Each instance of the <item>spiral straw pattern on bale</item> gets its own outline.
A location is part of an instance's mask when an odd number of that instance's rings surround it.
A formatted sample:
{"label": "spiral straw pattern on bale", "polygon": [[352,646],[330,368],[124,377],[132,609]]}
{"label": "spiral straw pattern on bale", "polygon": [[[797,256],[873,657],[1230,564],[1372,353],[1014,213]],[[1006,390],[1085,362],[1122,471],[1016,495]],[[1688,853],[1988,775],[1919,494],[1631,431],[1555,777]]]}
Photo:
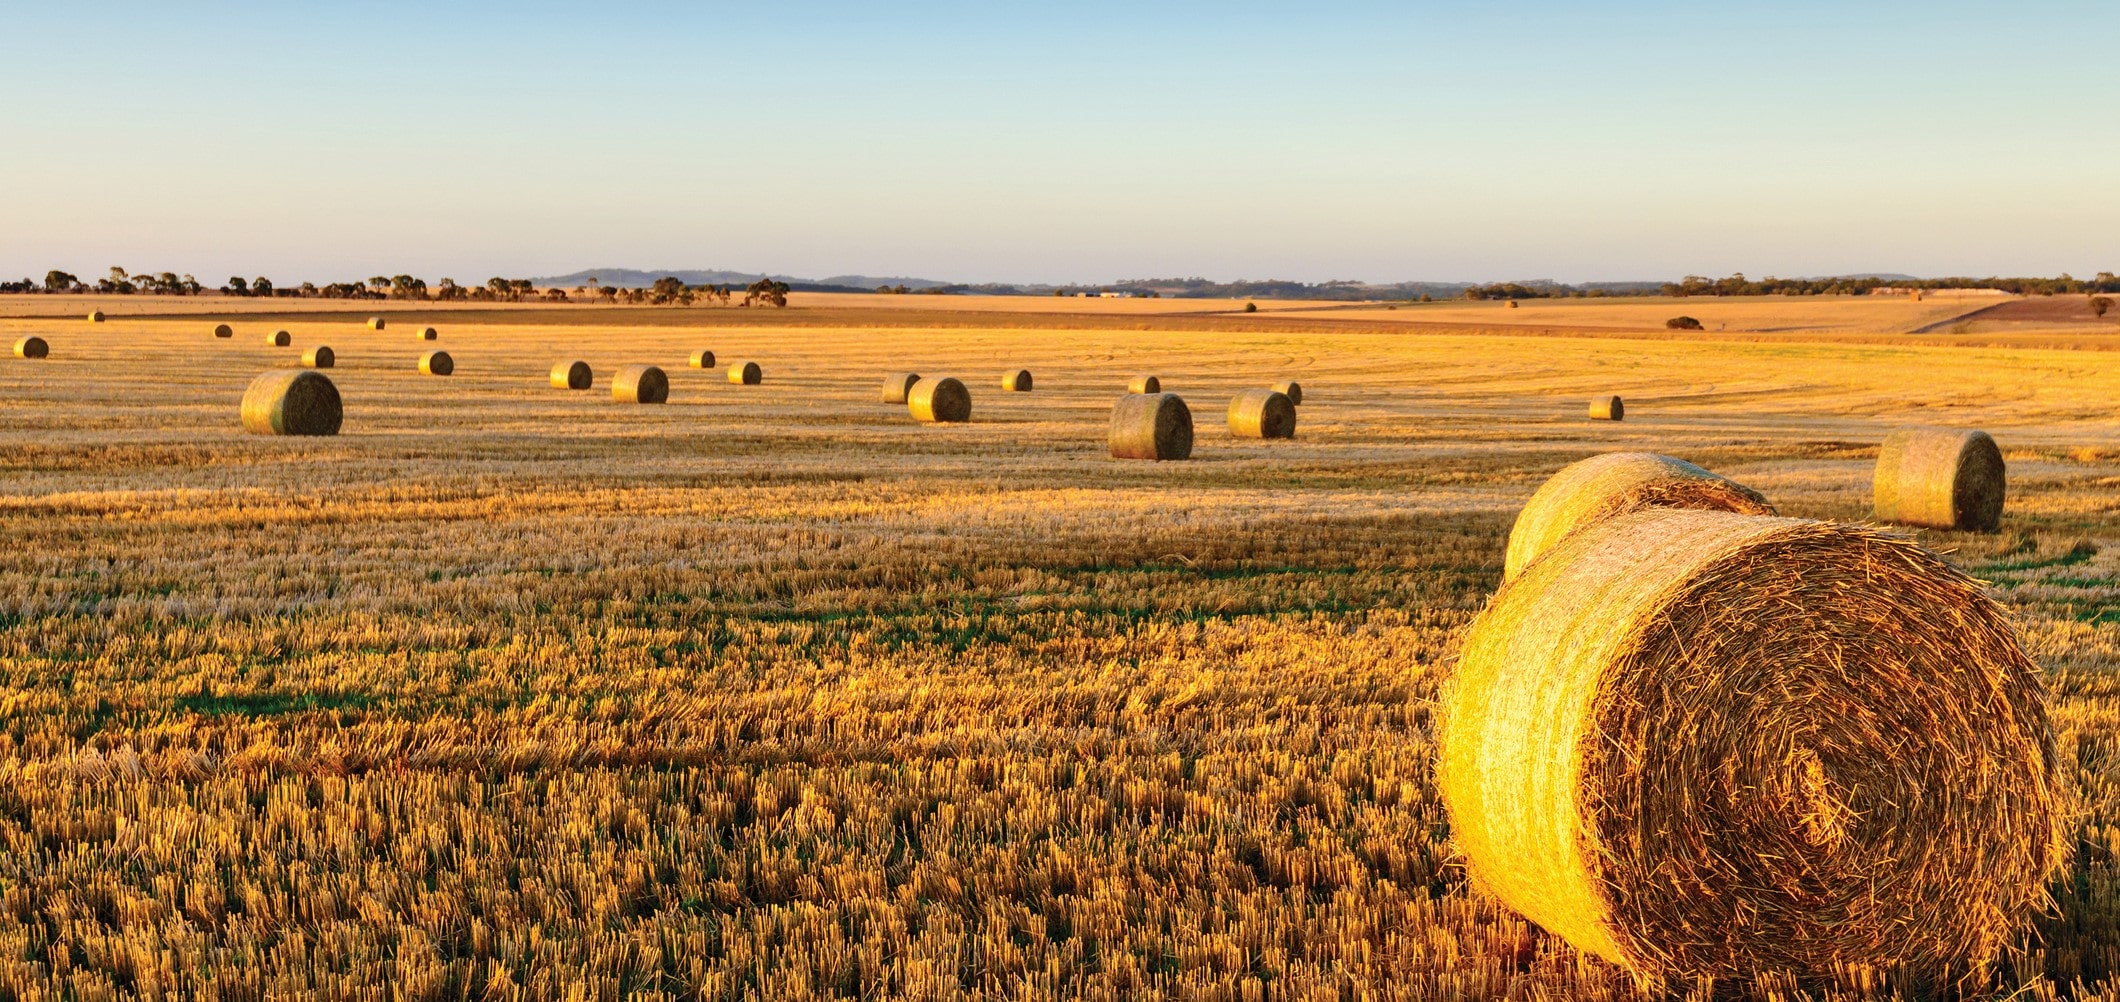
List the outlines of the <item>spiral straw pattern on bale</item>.
{"label": "spiral straw pattern on bale", "polygon": [[762,380],[762,370],[757,363],[748,361],[732,365],[727,371],[728,383],[736,385],[759,385]]}
{"label": "spiral straw pattern on bale", "polygon": [[1160,378],[1155,375],[1136,375],[1129,382],[1127,392],[1131,394],[1153,394],[1161,392]]}
{"label": "spiral straw pattern on bale", "polygon": [[1812,981],[1864,970],[1929,982],[1974,976],[2045,899],[2044,883],[2061,856],[2051,733],[2041,672],[2020,649],[2002,611],[1959,574],[1916,544],[1869,528],[1709,511],[1645,510],[1587,527],[1503,586],[1471,629],[1445,697],[1438,780],[1454,840],[1476,883],[1543,928],[1642,977],[1742,977],[1778,971]]}
{"label": "spiral straw pattern on bale", "polygon": [[1267,389],[1252,389],[1243,391],[1233,398],[1228,410],[1228,423],[1231,434],[1237,437],[1271,439],[1295,437],[1296,413],[1294,404],[1286,395]]}
{"label": "spiral straw pattern on bale", "polygon": [[218,338],[231,338],[235,335],[232,326],[224,323],[216,325],[213,329],[213,335]]}
{"label": "spiral straw pattern on bale", "polygon": [[885,404],[906,404],[910,390],[921,378],[917,373],[899,372],[887,375],[882,382],[880,394],[880,401]]}
{"label": "spiral straw pattern on bale", "polygon": [[1907,428],[1892,432],[1883,443],[1873,479],[1873,512],[1880,521],[1935,528],[1988,532],[1997,531],[2006,495],[2006,467],[1998,447],[1985,432],[1932,428]]}
{"label": "spiral straw pattern on bale", "polygon": [[246,390],[241,403],[241,422],[246,431],[258,434],[313,436],[336,435],[342,426],[343,414],[341,399],[332,381],[321,373],[305,369],[267,371],[256,377]]}
{"label": "spiral straw pattern on bale", "polygon": [[302,364],[306,367],[314,369],[331,368],[335,366],[335,353],[329,346],[315,346],[304,351],[302,358]]}
{"label": "spiral straw pattern on bale", "polygon": [[550,369],[549,382],[553,388],[573,390],[585,390],[591,388],[593,377],[592,369],[586,361],[576,360],[558,362]]}
{"label": "spiral straw pattern on bale", "polygon": [[1001,380],[1001,388],[1007,392],[1030,392],[1033,388],[1033,379],[1030,370],[1018,369],[1005,373]]}
{"label": "spiral straw pattern on bale", "polygon": [[421,373],[436,376],[450,376],[453,372],[453,359],[447,351],[434,350],[422,354],[419,359],[418,368]]}
{"label": "spiral straw pattern on bale", "polygon": [[917,420],[928,423],[954,423],[968,421],[972,404],[969,392],[962,382],[953,377],[919,379],[908,392],[906,402],[910,413]]}
{"label": "spiral straw pattern on bale", "polygon": [[1622,400],[1617,394],[1593,398],[1588,405],[1588,417],[1594,420],[1622,421],[1624,417],[1624,405]]}
{"label": "spiral straw pattern on bale", "polygon": [[17,340],[14,345],[13,352],[16,357],[22,359],[38,359],[47,358],[49,354],[49,346],[46,340],[40,337],[32,335]]}
{"label": "spiral straw pattern on bale", "polygon": [[1270,387],[1274,392],[1278,392],[1287,397],[1292,405],[1301,406],[1303,402],[1303,393],[1301,385],[1292,379],[1275,383]]}
{"label": "spiral straw pattern on bale", "polygon": [[1756,515],[1775,515],[1775,509],[1756,491],[1688,462],[1651,453],[1626,452],[1598,455],[1569,465],[1550,477],[1530,498],[1512,525],[1506,552],[1504,580],[1512,579],[1541,554],[1581,528],[1618,515],[1649,508],[1669,508],[1728,511]]}
{"label": "spiral straw pattern on bale", "polygon": [[1109,434],[1109,445],[1112,458],[1173,461],[1189,459],[1193,446],[1193,423],[1189,408],[1181,397],[1171,393],[1127,394],[1115,403]]}
{"label": "spiral straw pattern on bale", "polygon": [[265,340],[270,347],[286,347],[291,345],[291,334],[286,330],[273,331]]}
{"label": "spiral straw pattern on bale", "polygon": [[691,353],[688,359],[688,365],[692,368],[706,370],[710,370],[718,366],[715,353],[709,350],[699,350]]}
{"label": "spiral straw pattern on bale", "polygon": [[667,375],[661,368],[653,365],[635,364],[621,367],[613,378],[613,400],[622,403],[659,404],[667,402],[669,387]]}

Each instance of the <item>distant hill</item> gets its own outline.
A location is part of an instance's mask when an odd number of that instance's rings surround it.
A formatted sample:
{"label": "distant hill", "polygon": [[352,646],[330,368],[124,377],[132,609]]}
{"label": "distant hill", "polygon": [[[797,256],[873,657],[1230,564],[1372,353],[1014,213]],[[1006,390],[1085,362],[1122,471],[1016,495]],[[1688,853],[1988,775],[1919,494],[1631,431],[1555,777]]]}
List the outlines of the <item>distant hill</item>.
{"label": "distant hill", "polygon": [[641,270],[622,268],[595,268],[564,275],[532,278],[538,286],[566,288],[586,285],[593,277],[599,285],[621,288],[646,288],[662,277],[675,277],[689,285],[746,285],[764,278],[785,282],[798,291],[872,291],[879,287],[904,285],[910,289],[923,289],[943,286],[950,283],[916,278],[842,275],[813,279],[781,274],[749,273],[726,270]]}

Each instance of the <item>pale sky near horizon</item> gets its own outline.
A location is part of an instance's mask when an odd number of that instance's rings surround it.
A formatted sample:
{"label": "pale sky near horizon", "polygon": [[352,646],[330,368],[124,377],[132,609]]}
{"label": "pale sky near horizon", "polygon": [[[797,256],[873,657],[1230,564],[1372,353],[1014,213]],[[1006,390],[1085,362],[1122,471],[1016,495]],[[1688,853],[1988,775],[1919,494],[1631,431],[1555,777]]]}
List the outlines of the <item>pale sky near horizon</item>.
{"label": "pale sky near horizon", "polygon": [[868,4],[232,3],[47,5],[7,11],[0,50],[0,278],[124,268],[323,282],[402,272],[467,281],[613,267],[913,276],[955,281],[1092,282],[1141,277],[1564,281],[1884,271],[1928,276],[2120,272],[2120,10],[2093,2],[1563,3]]}

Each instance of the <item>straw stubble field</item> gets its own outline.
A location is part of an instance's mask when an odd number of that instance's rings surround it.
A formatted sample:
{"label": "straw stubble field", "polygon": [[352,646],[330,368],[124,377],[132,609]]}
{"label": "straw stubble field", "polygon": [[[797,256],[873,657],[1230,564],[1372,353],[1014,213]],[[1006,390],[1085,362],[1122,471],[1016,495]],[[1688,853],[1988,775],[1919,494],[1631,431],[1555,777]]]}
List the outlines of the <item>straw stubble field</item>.
{"label": "straw stubble field", "polygon": [[[1262,323],[1103,327],[985,316],[980,326],[922,326],[886,311],[681,323],[688,311],[556,310],[413,316],[369,332],[355,313],[244,318],[226,341],[204,319],[131,319],[118,304],[107,323],[0,319],[0,337],[46,336],[51,358],[0,363],[0,665],[0,995],[11,997],[801,997],[811,995],[1284,998],[1637,997],[1641,989],[1466,888],[1433,781],[1434,702],[1472,618],[1500,579],[1509,520],[1545,475],[1608,448],[1675,454],[1760,489],[1786,516],[1862,519],[1878,441],[1901,422],[1981,426],[2003,443],[2013,480],[2001,534],[1922,533],[2004,602],[2052,679],[2074,824],[2054,910],[2016,942],[2002,982],[2034,996],[2114,994],[2120,941],[2120,369],[2102,352],[1880,344],[1732,343],[1431,333],[1384,325],[1319,334]],[[250,378],[319,342],[335,348],[344,433],[314,440],[243,435],[237,409]],[[1130,375],[1150,370],[1191,403],[1199,434],[1190,463],[1112,461],[1105,421]],[[1232,393],[1285,378],[1306,389],[1295,441],[1236,440],[1220,422]],[[922,425],[876,396],[882,374],[960,377],[976,401],[970,424]],[[670,374],[666,407],[614,405],[610,373],[637,361]],[[412,330],[431,320],[458,366],[447,380],[419,376]],[[684,365],[699,347],[764,365],[758,387]],[[550,366],[580,357],[595,367],[596,393],[551,389]],[[1601,390],[1626,396],[1625,423],[1584,421],[1583,400]],[[1033,393],[1000,393],[1000,360],[1036,373]],[[241,331],[291,330],[287,350]]]}

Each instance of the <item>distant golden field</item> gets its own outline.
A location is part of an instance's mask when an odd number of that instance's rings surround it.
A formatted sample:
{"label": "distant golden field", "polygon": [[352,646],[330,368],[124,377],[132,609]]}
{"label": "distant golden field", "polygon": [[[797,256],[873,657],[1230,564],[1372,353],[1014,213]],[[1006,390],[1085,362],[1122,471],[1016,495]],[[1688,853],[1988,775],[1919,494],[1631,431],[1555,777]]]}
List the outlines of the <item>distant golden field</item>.
{"label": "distant golden field", "polygon": [[[787,998],[1626,999],[1659,997],[1467,889],[1431,777],[1432,705],[1466,627],[1499,580],[1509,520],[1540,480],[1570,461],[1613,448],[1668,452],[1741,480],[1796,517],[1863,519],[1879,439],[1906,422],[1986,428],[2005,448],[2012,496],[1999,535],[1921,534],[2008,606],[2052,680],[2060,748],[2078,816],[2071,867],[2001,970],[1999,998],[2120,998],[2120,361],[2120,332],[2080,325],[1988,338],[1908,333],[1987,304],[1823,299],[1401,306],[1071,300],[797,296],[787,311],[0,297],[0,337],[45,336],[48,360],[0,359],[0,918],[0,998]],[[321,343],[336,350],[346,426],[334,439],[243,435],[237,405],[251,377]],[[1134,373],[1154,373],[1192,405],[1199,445],[1188,463],[1120,463],[1105,453],[1109,408]],[[1305,387],[1294,442],[1237,441],[1222,424],[1231,394],[1285,377]],[[961,377],[974,395],[971,424],[921,427],[876,394],[894,370]],[[614,404],[610,373],[631,361],[661,364],[673,381],[667,406]],[[759,387],[685,368],[696,349],[764,367]],[[551,364],[579,357],[596,369],[592,391],[550,389]],[[1626,398],[1625,423],[1585,421],[1585,401],[1608,391]],[[454,376],[420,376],[413,360],[432,346],[455,356]],[[1015,366],[1036,374],[1033,393],[1003,394],[997,380]],[[1709,330],[1670,337],[1661,319],[1681,312]]]}

